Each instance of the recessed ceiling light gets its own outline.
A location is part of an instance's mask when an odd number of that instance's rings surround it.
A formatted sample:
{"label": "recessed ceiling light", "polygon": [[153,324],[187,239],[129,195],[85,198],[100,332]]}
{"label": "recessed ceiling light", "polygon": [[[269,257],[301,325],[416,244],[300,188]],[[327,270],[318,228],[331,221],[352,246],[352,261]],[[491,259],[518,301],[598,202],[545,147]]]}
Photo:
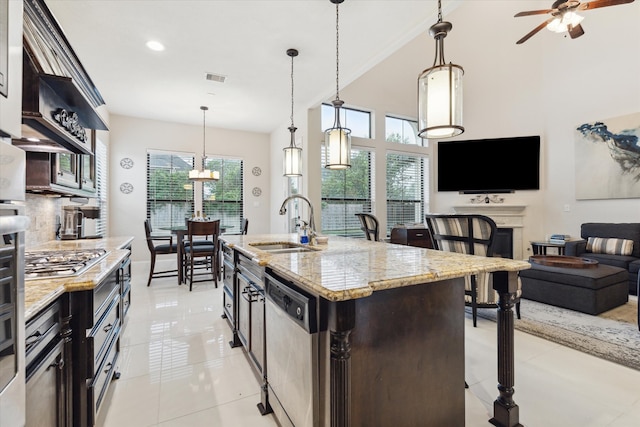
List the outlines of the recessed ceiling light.
{"label": "recessed ceiling light", "polygon": [[164,45],[157,41],[151,40],[146,43],[146,46],[150,49],[154,51],[164,51],[165,49]]}

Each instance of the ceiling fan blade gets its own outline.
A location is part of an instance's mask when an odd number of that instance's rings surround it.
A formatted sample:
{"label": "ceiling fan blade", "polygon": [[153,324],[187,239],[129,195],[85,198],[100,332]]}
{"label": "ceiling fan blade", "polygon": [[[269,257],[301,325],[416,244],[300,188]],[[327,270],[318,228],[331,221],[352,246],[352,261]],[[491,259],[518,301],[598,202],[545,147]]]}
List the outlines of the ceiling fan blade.
{"label": "ceiling fan blade", "polygon": [[594,0],[594,1],[583,3],[582,2],[578,8],[580,10],[587,10],[604,7],[619,5],[624,4],[631,3],[635,0]]}
{"label": "ceiling fan blade", "polygon": [[554,9],[544,9],[546,10],[542,10],[526,11],[517,13],[514,17],[528,16],[535,15],[545,14],[550,13],[554,11]]}
{"label": "ceiling fan blade", "polygon": [[545,21],[539,25],[526,35],[516,42],[516,44],[522,44],[538,32],[547,26],[547,24],[556,18],[552,17]]}
{"label": "ceiling fan blade", "polygon": [[583,35],[584,31],[581,25],[579,24],[575,26],[568,25],[568,32],[572,40]]}

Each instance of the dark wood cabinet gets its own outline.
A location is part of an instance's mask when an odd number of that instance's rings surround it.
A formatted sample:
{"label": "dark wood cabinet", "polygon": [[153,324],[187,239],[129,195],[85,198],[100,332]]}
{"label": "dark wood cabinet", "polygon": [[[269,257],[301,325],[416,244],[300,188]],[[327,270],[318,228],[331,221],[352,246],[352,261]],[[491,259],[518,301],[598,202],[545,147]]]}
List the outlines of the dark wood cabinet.
{"label": "dark wood cabinet", "polygon": [[72,367],[71,348],[71,330],[69,324],[69,309],[68,296],[64,294],[39,313],[32,317],[26,324],[26,342],[25,349],[27,364],[26,387],[26,427],[60,427],[71,426],[72,400],[71,371]]}
{"label": "dark wood cabinet", "polygon": [[73,392],[74,426],[94,426],[112,380],[119,377],[117,370],[117,364],[120,353],[120,337],[122,321],[121,291],[122,264],[118,264],[93,290],[71,292],[72,326],[74,331],[73,350],[74,367],[73,372]]}
{"label": "dark wood cabinet", "polygon": [[26,191],[34,193],[57,194],[68,196],[95,197],[96,188],[95,161],[94,155],[82,155],[66,153],[30,152],[26,151]]}
{"label": "dark wood cabinet", "polygon": [[390,242],[392,243],[427,248],[432,249],[433,246],[429,232],[427,228],[392,228],[391,233]]}

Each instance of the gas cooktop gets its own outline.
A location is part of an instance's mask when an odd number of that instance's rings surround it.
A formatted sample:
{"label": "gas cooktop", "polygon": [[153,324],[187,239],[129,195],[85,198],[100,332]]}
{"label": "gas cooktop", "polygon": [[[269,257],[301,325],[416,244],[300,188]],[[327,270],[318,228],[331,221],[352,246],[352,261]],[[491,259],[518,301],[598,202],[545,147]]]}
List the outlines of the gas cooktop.
{"label": "gas cooktop", "polygon": [[25,251],[25,279],[28,280],[65,277],[79,275],[85,271],[105,257],[108,252],[104,249],[89,249],[87,250],[30,251]]}

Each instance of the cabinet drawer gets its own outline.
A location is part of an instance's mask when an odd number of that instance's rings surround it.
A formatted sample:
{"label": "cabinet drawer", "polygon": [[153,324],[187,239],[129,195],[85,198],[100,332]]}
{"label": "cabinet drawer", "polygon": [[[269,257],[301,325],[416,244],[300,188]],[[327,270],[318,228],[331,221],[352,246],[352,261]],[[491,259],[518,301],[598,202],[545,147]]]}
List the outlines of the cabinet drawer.
{"label": "cabinet drawer", "polygon": [[250,282],[256,283],[260,288],[264,287],[262,283],[264,275],[264,269],[244,256],[240,255],[238,258],[238,270],[248,278]]}
{"label": "cabinet drawer", "polygon": [[225,314],[231,325],[234,325],[234,299],[233,292],[225,285],[223,289],[223,309]]}
{"label": "cabinet drawer", "polygon": [[25,325],[25,347],[26,363],[27,369],[49,345],[53,341],[59,337],[61,326],[61,302],[58,299]]}
{"label": "cabinet drawer", "polygon": [[[119,353],[119,345],[117,337],[116,335],[109,345],[107,355],[99,366],[95,376],[87,389],[88,397],[88,402],[93,405],[93,409],[90,413],[90,417],[95,417],[100,409],[101,405],[111,383],[111,380],[115,374]],[[95,419],[92,419],[90,425],[95,425]]]}
{"label": "cabinet drawer", "polygon": [[93,324],[95,325],[103,315],[105,311],[109,308],[109,305],[113,299],[114,295],[120,292],[119,284],[117,278],[117,271],[113,271],[98,287],[94,288],[93,297],[93,303],[94,315]]}
{"label": "cabinet drawer", "polygon": [[222,245],[222,250],[223,256],[225,261],[227,261],[232,264],[234,263],[234,256],[233,249],[232,249],[225,244]]}
{"label": "cabinet drawer", "polygon": [[122,317],[121,322],[122,324],[126,320],[126,316],[131,304],[131,290],[130,285],[125,291],[123,294],[121,302],[122,308]]}
{"label": "cabinet drawer", "polygon": [[[120,295],[116,294],[111,301],[109,308],[102,318],[99,320],[91,331],[87,339],[89,347],[89,356],[93,355],[93,366],[98,366],[113,339],[120,330]],[[90,373],[95,372],[91,368]]]}
{"label": "cabinet drawer", "polygon": [[228,262],[225,258],[223,265],[223,281],[224,285],[230,288],[232,293],[234,279],[235,269],[233,264]]}

